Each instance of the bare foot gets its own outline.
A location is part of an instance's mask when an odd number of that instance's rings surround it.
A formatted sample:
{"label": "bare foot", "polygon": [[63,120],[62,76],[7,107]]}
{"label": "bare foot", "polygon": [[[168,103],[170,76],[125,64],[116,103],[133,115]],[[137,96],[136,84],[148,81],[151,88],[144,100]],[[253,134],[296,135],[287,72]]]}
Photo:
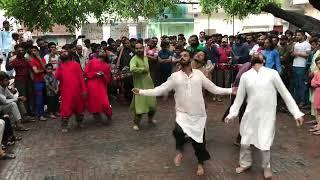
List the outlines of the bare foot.
{"label": "bare foot", "polygon": [[179,167],[181,164],[183,156],[182,153],[178,153],[174,159],[174,162],[177,167]]}
{"label": "bare foot", "polygon": [[242,173],[251,168],[251,166],[247,167],[242,167],[240,166],[236,168],[236,173],[238,173],[238,174]]}
{"label": "bare foot", "polygon": [[140,130],[138,126],[139,125],[134,125],[133,128],[133,130],[138,131]]}
{"label": "bare foot", "polygon": [[204,174],[204,169],[202,164],[198,164],[198,168],[196,173],[198,177],[199,176],[203,176]]}
{"label": "bare foot", "polygon": [[268,180],[272,179],[272,172],[271,168],[265,168],[264,171],[264,178]]}

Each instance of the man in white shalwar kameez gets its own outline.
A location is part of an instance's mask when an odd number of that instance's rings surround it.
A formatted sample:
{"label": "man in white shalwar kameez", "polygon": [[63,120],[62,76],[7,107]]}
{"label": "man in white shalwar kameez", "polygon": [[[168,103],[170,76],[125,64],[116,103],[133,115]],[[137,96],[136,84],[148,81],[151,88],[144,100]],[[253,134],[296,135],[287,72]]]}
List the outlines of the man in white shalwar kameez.
{"label": "man in white shalwar kameez", "polygon": [[153,89],[143,90],[137,89],[133,89],[133,92],[138,95],[149,96],[160,96],[174,90],[175,92],[174,96],[176,104],[176,120],[175,129],[173,130],[173,134],[176,140],[176,148],[178,153],[174,160],[176,166],[180,166],[183,155],[183,147],[186,142],[185,136],[191,137],[192,144],[198,159],[198,164],[197,175],[204,175],[203,162],[211,158],[206,148],[205,139],[205,128],[207,116],[206,113],[202,90],[205,89],[214,94],[232,94],[232,88],[222,88],[218,87],[209,80],[205,76],[200,70],[192,69],[190,53],[186,50],[181,52],[181,59],[180,63],[182,67],[181,70],[172,74],[165,83]]}
{"label": "man in white shalwar kameez", "polygon": [[247,96],[247,106],[240,125],[241,143],[239,166],[236,170],[237,173],[241,173],[251,167],[252,161],[250,145],[253,145],[262,152],[262,166],[264,169],[264,175],[266,179],[270,179],[272,177],[272,173],[270,163],[270,148],[273,142],[275,133],[276,108],[277,104],[277,92],[279,92],[289,110],[296,120],[298,126],[302,125],[304,114],[299,109],[296,103],[284,85],[277,71],[264,67],[263,66],[263,59],[256,54],[251,61],[252,65],[252,69],[244,73],[241,78],[239,87],[238,87],[236,99],[230,109],[229,115],[225,118],[227,123],[231,122],[232,119],[238,115],[241,106],[246,96]]}

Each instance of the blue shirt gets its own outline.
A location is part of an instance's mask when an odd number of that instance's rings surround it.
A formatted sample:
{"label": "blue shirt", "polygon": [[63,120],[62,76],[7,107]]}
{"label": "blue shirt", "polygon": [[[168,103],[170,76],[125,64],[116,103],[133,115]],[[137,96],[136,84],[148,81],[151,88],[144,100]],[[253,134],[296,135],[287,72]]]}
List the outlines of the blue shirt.
{"label": "blue shirt", "polygon": [[279,52],[275,49],[271,50],[262,50],[262,54],[265,58],[266,59],[265,66],[265,67],[277,70],[279,74],[280,74],[282,70],[282,66],[281,65]]}
{"label": "blue shirt", "polygon": [[233,56],[237,56],[239,57],[238,62],[233,62],[236,64],[243,64],[249,61],[250,57],[249,55],[249,51],[248,47],[244,44],[238,44],[240,45],[234,44],[232,50]]}
{"label": "blue shirt", "polygon": [[11,45],[13,39],[12,38],[12,33],[11,31],[7,31],[3,30],[0,34],[1,35],[0,39],[1,38],[0,46],[1,50],[7,53],[7,52],[11,51],[12,48]]}

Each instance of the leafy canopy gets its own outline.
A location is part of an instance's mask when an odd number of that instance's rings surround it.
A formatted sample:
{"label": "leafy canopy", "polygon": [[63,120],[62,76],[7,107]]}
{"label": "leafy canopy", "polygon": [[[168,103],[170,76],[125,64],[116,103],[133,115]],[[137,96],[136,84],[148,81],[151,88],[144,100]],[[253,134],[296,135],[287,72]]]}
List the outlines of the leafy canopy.
{"label": "leafy canopy", "polygon": [[283,0],[200,0],[200,3],[202,7],[202,11],[207,14],[209,14],[216,11],[220,8],[221,8],[225,11],[227,15],[239,17],[240,19],[245,17],[249,15],[250,14],[259,14],[265,6],[271,3],[274,4],[280,5],[282,1]]}
{"label": "leafy canopy", "polygon": [[45,31],[49,31],[55,24],[64,25],[70,29],[68,30],[74,30],[74,28],[79,28],[83,24],[87,22],[90,17],[96,18],[99,24],[109,22],[111,18],[117,18],[138,20],[139,17],[152,18],[162,13],[165,8],[174,8],[178,0],[0,0],[0,8],[5,10],[6,16],[13,17],[30,29],[35,29]]}

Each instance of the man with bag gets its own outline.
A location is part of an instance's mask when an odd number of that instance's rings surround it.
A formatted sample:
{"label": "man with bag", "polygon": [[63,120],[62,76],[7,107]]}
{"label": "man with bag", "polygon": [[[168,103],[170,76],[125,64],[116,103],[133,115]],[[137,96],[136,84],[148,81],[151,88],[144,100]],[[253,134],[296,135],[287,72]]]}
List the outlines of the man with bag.
{"label": "man with bag", "polygon": [[129,64],[132,58],[134,57],[135,53],[133,49],[131,49],[130,42],[127,38],[123,42],[123,46],[120,50],[118,56],[117,63],[116,61],[115,69],[113,72],[113,80],[117,80],[117,85],[119,89],[119,95],[118,100],[123,102],[125,100],[130,101],[132,98],[132,94],[131,90],[133,87],[131,74],[129,70]]}

